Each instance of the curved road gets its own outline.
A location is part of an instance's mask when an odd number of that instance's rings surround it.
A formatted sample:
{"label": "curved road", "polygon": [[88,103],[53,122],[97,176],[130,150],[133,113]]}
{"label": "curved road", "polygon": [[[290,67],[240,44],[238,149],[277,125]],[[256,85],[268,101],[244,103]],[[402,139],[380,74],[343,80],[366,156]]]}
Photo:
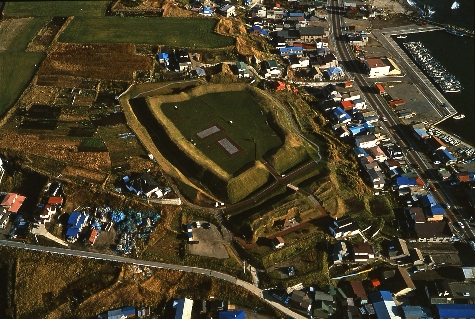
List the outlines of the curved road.
{"label": "curved road", "polygon": [[292,318],[299,319],[306,319],[306,317],[300,315],[274,301],[268,295],[263,293],[264,291],[247,282],[241,280],[227,274],[212,270],[203,268],[164,263],[134,259],[121,256],[108,255],[106,254],[53,247],[48,247],[4,240],[0,240],[0,246],[24,249],[35,251],[78,257],[88,258],[116,262],[137,265],[162,269],[167,269],[180,271],[200,274],[217,278],[242,287],[257,296],[270,305],[284,313]]}

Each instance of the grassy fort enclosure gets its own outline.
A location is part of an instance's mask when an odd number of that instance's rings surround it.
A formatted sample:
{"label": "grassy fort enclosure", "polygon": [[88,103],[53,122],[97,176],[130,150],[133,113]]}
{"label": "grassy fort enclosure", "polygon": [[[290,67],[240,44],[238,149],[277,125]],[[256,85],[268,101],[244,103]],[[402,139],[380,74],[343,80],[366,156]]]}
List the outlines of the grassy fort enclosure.
{"label": "grassy fort enclosure", "polygon": [[[146,128],[150,135],[160,135],[153,139],[156,147],[180,171],[194,181],[197,186],[208,190],[223,201],[234,203],[241,200],[267,183],[272,176],[262,163],[266,161],[275,162],[275,154],[279,154],[280,165],[284,167],[295,165],[295,155],[289,153],[287,157],[285,153],[300,147],[295,143],[298,139],[290,130],[288,121],[283,111],[258,89],[242,84],[232,85],[203,85],[178,94],[156,96],[145,98],[146,104],[142,103],[140,109],[135,106],[134,111],[139,119],[138,113],[149,112],[156,120],[156,126]],[[293,162],[285,163],[286,158]],[[146,106],[149,110],[143,110]]]}

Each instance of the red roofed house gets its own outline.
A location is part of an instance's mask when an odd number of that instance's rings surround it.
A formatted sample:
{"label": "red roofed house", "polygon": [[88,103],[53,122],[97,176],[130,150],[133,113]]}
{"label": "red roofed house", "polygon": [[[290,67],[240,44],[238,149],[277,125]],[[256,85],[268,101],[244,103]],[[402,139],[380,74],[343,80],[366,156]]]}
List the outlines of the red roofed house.
{"label": "red roofed house", "polygon": [[368,73],[369,77],[378,77],[385,76],[389,73],[390,67],[390,66],[385,64],[380,58],[369,58],[364,61],[364,63],[365,67]]}
{"label": "red roofed house", "polygon": [[60,208],[63,203],[63,198],[59,196],[53,196],[49,197],[47,202],[43,210],[39,215],[38,222],[39,224],[43,224],[47,222],[51,222],[51,218],[56,214],[57,210],[57,208]]}
{"label": "red roofed house", "polygon": [[5,209],[3,210],[12,213],[17,213],[23,202],[26,198],[25,196],[22,196],[15,193],[8,193],[3,200],[0,205]]}
{"label": "red roofed house", "polygon": [[341,101],[341,103],[342,107],[345,112],[348,111],[352,110],[354,106],[353,102],[351,100],[347,100],[345,101]]}

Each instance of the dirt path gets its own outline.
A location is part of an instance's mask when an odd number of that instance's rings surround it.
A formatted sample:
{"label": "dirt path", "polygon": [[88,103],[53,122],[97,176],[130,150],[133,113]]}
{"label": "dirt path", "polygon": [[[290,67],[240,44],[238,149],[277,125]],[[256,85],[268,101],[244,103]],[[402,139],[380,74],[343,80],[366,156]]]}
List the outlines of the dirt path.
{"label": "dirt path", "polygon": [[55,242],[67,247],[70,246],[66,242],[56,237],[47,231],[44,224],[38,224],[38,228],[32,228],[32,233],[36,235],[40,235]]}

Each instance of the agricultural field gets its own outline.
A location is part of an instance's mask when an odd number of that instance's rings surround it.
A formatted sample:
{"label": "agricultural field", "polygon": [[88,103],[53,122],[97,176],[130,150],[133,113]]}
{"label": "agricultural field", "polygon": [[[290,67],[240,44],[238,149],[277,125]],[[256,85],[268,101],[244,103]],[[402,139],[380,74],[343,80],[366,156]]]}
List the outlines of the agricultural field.
{"label": "agricultural field", "polygon": [[92,18],[80,16],[74,18],[69,25],[59,37],[59,42],[78,43],[124,43],[143,44],[164,45],[176,47],[217,48],[230,46],[234,45],[234,38],[223,36],[213,33],[217,20],[214,19],[194,18],[187,19],[171,18],[127,18],[111,16],[112,17]]}
{"label": "agricultural field", "polygon": [[8,52],[7,52],[0,52],[0,72],[3,80],[0,83],[0,114],[3,115],[10,109],[17,100],[28,85],[44,57],[43,53]]}
{"label": "agricultural field", "polygon": [[3,11],[5,17],[32,17],[77,16],[99,17],[104,15],[108,5],[109,5],[110,1],[103,1],[97,0],[99,1],[13,1],[6,3],[5,7]]}
{"label": "agricultural field", "polygon": [[135,54],[135,47],[131,44],[73,44],[57,43],[45,59],[42,64],[38,72],[38,76],[71,76],[96,79],[115,80],[132,81],[135,71],[140,70],[147,70],[151,68],[152,62],[151,58],[147,56]]}

